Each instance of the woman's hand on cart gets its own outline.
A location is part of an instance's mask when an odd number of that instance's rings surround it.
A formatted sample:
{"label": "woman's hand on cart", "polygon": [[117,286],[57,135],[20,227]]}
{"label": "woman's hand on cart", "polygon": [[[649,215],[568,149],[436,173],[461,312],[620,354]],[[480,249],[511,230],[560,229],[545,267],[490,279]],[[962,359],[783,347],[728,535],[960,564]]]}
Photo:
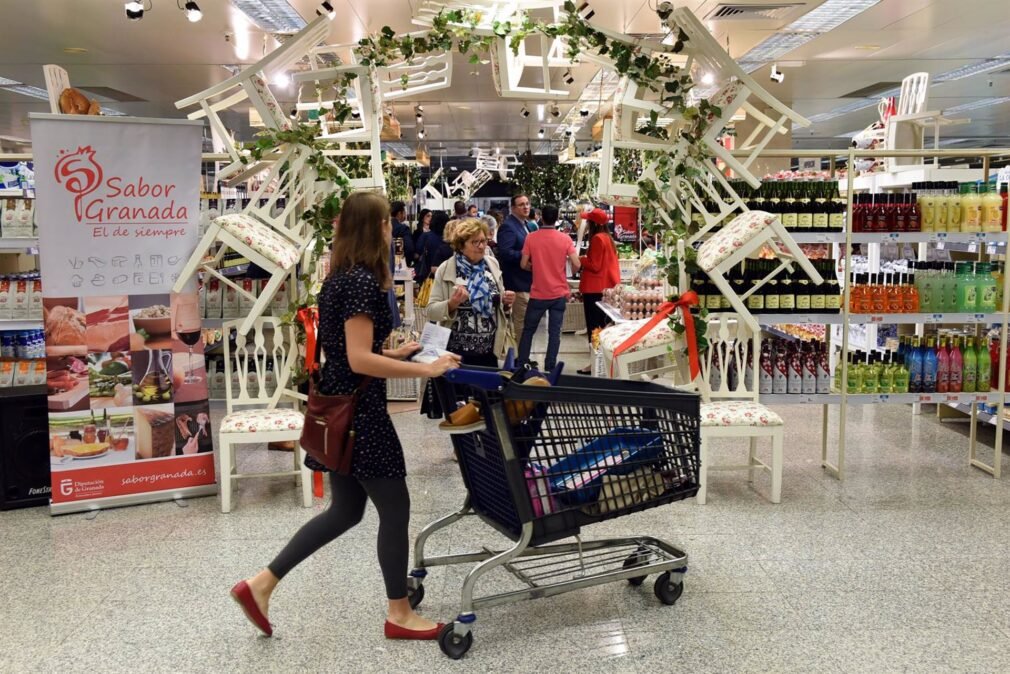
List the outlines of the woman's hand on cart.
{"label": "woman's hand on cart", "polygon": [[432,378],[441,376],[448,371],[459,367],[461,362],[461,357],[455,354],[445,354],[427,365],[428,370],[427,377]]}

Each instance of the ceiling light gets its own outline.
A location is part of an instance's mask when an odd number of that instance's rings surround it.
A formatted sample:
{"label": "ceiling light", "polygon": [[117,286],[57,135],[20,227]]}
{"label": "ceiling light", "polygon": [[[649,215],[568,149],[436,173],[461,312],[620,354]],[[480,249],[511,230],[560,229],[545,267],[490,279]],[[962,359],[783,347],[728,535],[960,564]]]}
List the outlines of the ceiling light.
{"label": "ceiling light", "polygon": [[551,117],[558,118],[561,114],[560,109],[556,102],[551,105]]}
{"label": "ceiling light", "polygon": [[542,139],[545,135],[545,131],[542,127],[538,132],[538,137]]}
{"label": "ceiling light", "polygon": [[541,103],[542,104],[537,104],[537,113],[538,121],[544,121],[545,105]]}
{"label": "ceiling light", "polygon": [[21,85],[23,83],[4,77],[0,77],[0,87],[4,87],[15,86]]}
{"label": "ceiling light", "polygon": [[425,132],[423,128],[422,126],[422,128],[418,128],[417,133],[417,138],[422,140],[425,136]]}
{"label": "ceiling light", "polygon": [[708,86],[714,84],[715,80],[714,75],[710,72],[705,72],[701,78],[701,84]]}
{"label": "ceiling light", "polygon": [[277,72],[273,77],[271,81],[273,85],[282,88],[286,88],[290,85],[291,79],[289,75],[285,72]]}
{"label": "ceiling light", "polygon": [[134,21],[142,19],[145,12],[145,8],[143,3],[135,0],[125,2],[125,12],[128,19]]}
{"label": "ceiling light", "polygon": [[49,100],[49,95],[47,90],[35,86],[18,84],[20,85],[6,86],[3,87],[4,90],[35,98],[42,100]]}
{"label": "ceiling light", "polygon": [[332,4],[328,1],[322,1],[321,4],[321,12],[318,8],[316,12],[319,16],[325,14],[330,20],[334,20],[336,16],[336,13]]}
{"label": "ceiling light", "polygon": [[417,104],[415,106],[414,105],[415,113],[420,114],[424,112],[423,106],[421,104]]}
{"label": "ceiling light", "polygon": [[248,17],[255,24],[265,31],[273,33],[296,33],[307,25],[305,21],[287,0],[231,0],[231,4]]}
{"label": "ceiling light", "polygon": [[522,117],[527,118],[529,117],[530,113],[526,106],[525,105],[521,108],[520,113]]}
{"label": "ceiling light", "polygon": [[361,115],[360,111],[356,109],[351,112],[351,117],[354,119],[360,119]]}
{"label": "ceiling light", "polygon": [[572,75],[571,69],[570,68],[565,71],[563,76],[563,80],[566,84],[570,85],[574,83],[574,78]]}
{"label": "ceiling light", "polygon": [[496,145],[495,148],[495,153],[496,155],[500,154],[500,147]]}
{"label": "ceiling light", "polygon": [[185,2],[184,9],[187,19],[192,23],[198,22],[204,17],[199,7],[196,2],[190,0]]}
{"label": "ceiling light", "polygon": [[1010,63],[1010,53],[1006,53],[990,58],[986,59],[937,75],[932,78],[932,83],[940,83],[958,80],[999,69],[1003,68]]}
{"label": "ceiling light", "polygon": [[781,84],[784,80],[785,76],[778,68],[778,64],[773,64],[770,75],[770,79],[773,81]]}
{"label": "ceiling light", "polygon": [[822,4],[794,21],[767,38],[737,59],[743,69],[747,72],[752,72],[794,50],[821,35],[828,32],[878,4],[881,0],[826,0]]}
{"label": "ceiling light", "polygon": [[86,48],[76,47],[68,47],[63,49],[63,52],[69,54],[82,54],[87,53],[88,50]]}
{"label": "ceiling light", "polygon": [[584,107],[579,110],[580,117],[588,117],[590,113],[589,109]]}
{"label": "ceiling light", "polygon": [[881,45],[875,44],[860,44],[858,45],[854,45],[853,49],[857,50],[870,51],[879,50]]}
{"label": "ceiling light", "polygon": [[417,124],[422,124],[423,122],[423,115],[421,114],[417,114],[415,119]]}

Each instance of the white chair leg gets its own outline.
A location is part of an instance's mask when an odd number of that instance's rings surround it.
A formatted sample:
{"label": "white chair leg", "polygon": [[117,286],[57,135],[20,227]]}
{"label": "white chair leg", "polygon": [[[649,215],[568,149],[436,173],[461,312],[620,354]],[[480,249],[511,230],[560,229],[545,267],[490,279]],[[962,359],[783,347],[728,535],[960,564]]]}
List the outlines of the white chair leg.
{"label": "white chair leg", "polygon": [[270,279],[258,296],[256,301],[245,317],[239,329],[239,333],[245,335],[252,329],[254,322],[264,314],[270,302],[278,290],[281,284],[288,276],[287,272],[278,267],[271,276]]}
{"label": "white chair leg", "polygon": [[771,499],[772,503],[780,504],[781,498],[781,488],[783,464],[783,432],[782,428],[778,428],[772,437],[772,478]]}
{"label": "white chair leg", "polygon": [[699,456],[699,473],[698,477],[699,483],[699,489],[696,496],[696,500],[698,504],[703,505],[706,503],[707,491],[707,480],[708,442],[703,433],[701,437]]}
{"label": "white chair leg", "polygon": [[748,483],[753,484],[755,477],[755,472],[758,466],[756,451],[757,453],[757,438],[752,436],[749,440],[748,474],[749,472]]}
{"label": "white chair leg", "polygon": [[221,486],[220,484],[221,507],[222,513],[229,513],[231,509],[232,483],[232,476],[234,472],[234,457],[232,445],[224,436],[219,436],[220,460],[221,469],[220,474]]}
{"label": "white chair leg", "polygon": [[172,291],[177,293],[184,291],[188,281],[196,275],[200,267],[202,261],[216,240],[220,228],[219,226],[211,225],[180,272],[178,278],[173,286]]}
{"label": "white chair leg", "polygon": [[304,461],[306,454],[304,450],[299,446],[294,454],[296,455],[299,466],[299,479],[302,495],[303,507],[308,508],[312,507],[313,503],[312,486],[312,472],[305,466]]}

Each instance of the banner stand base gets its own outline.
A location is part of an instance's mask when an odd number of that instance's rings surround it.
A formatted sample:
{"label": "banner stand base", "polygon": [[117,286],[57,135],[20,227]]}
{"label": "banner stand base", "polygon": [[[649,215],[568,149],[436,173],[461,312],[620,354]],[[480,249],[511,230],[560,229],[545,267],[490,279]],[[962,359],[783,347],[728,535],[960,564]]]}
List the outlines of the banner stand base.
{"label": "banner stand base", "polygon": [[52,516],[92,511],[98,511],[103,509],[170,501],[175,501],[181,508],[189,505],[178,503],[182,499],[216,495],[218,491],[218,484],[210,484],[155,492],[149,492],[102,498],[55,504],[51,503],[49,512]]}

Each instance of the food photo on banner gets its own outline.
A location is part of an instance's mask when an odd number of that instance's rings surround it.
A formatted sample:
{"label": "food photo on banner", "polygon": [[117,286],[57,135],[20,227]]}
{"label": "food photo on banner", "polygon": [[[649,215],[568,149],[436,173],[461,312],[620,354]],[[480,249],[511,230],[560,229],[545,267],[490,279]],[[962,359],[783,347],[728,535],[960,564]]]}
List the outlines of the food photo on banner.
{"label": "food photo on banner", "polygon": [[89,118],[85,120],[49,115],[32,115],[37,190],[44,325],[46,329],[53,514],[216,493],[208,386],[196,287],[175,294],[170,290],[198,241],[201,124],[172,120]]}

